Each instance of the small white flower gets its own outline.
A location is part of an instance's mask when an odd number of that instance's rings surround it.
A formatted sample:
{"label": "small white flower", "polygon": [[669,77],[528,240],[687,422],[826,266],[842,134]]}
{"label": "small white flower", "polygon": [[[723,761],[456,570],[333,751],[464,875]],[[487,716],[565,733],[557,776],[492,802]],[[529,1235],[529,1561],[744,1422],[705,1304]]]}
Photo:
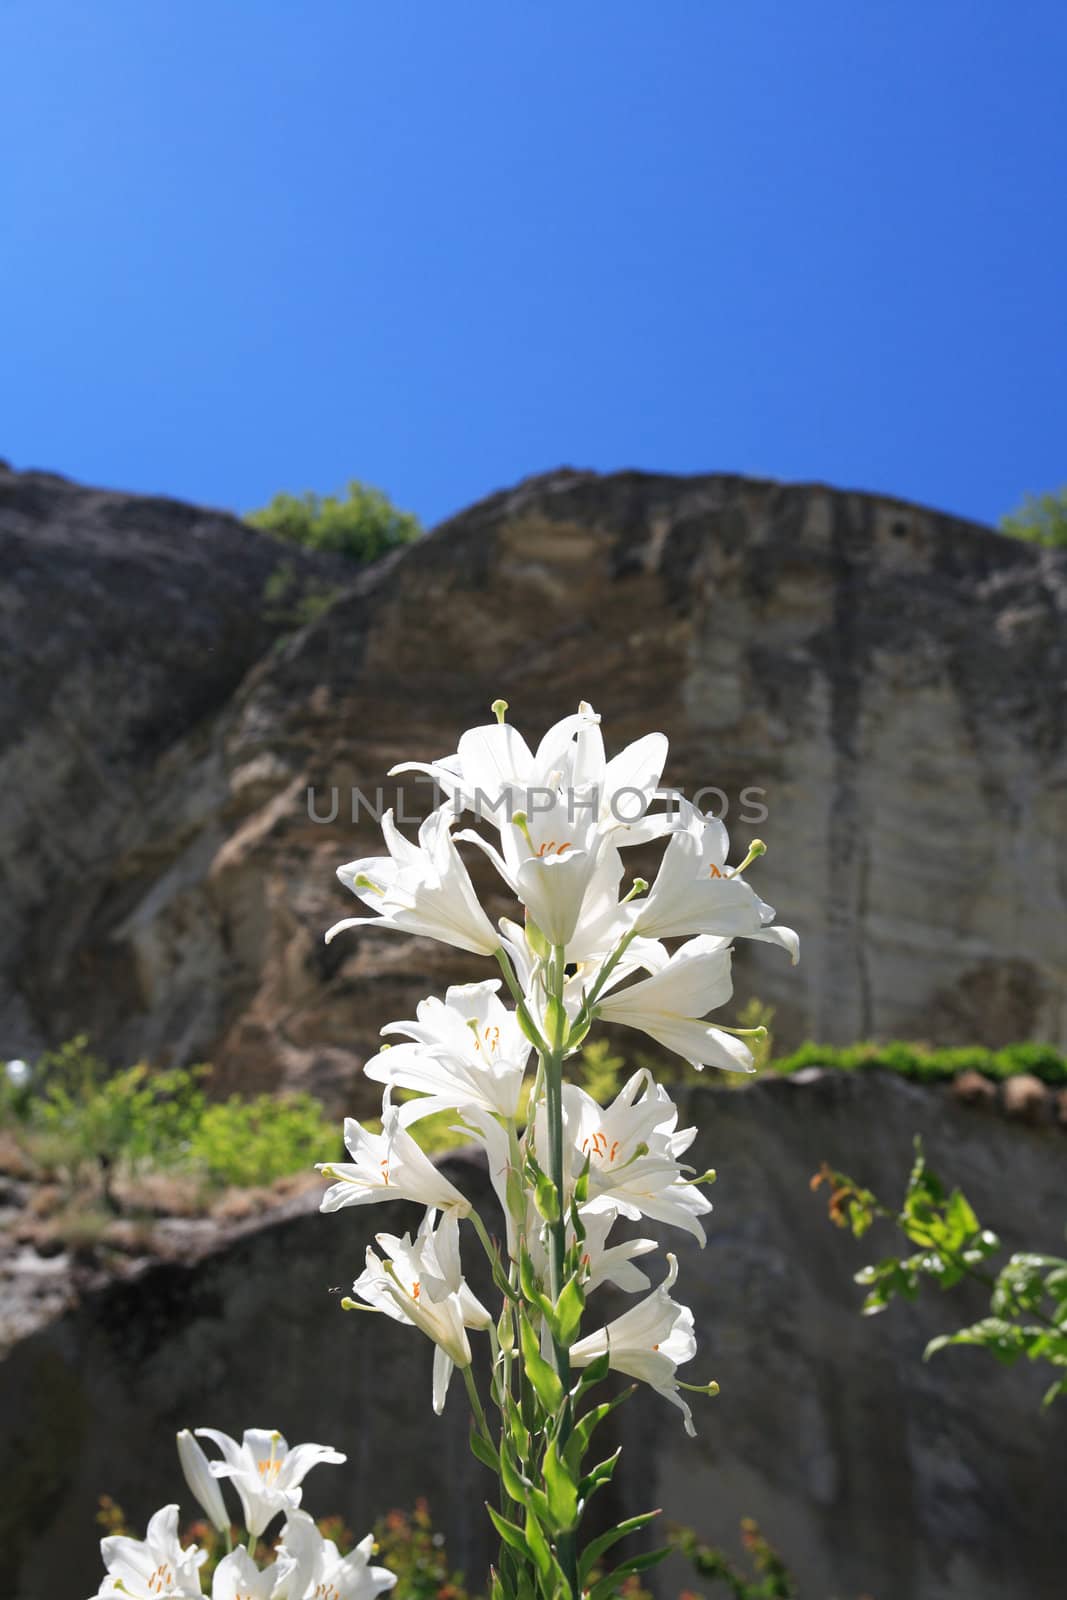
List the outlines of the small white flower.
{"label": "small white flower", "polygon": [[407,1103],[399,1112],[402,1127],[438,1111],[471,1104],[511,1119],[515,1117],[531,1045],[523,1034],[514,1011],[507,1009],[497,997],[500,979],[449,987],[443,1002],[434,997],[418,1003],[416,1020],[389,1024],[381,1032],[405,1034],[414,1042],[385,1049],[365,1065],[365,1076],[390,1086],[418,1091],[425,1098]]}
{"label": "small white flower", "polygon": [[383,1098],[382,1133],[370,1133],[354,1118],[345,1118],[344,1138],[352,1163],[317,1163],[324,1175],[336,1180],[325,1193],[320,1204],[321,1212],[331,1212],[345,1207],[403,1198],[466,1216],[471,1204],[444,1176],[401,1124],[400,1108],[391,1105],[388,1087]]}
{"label": "small white flower", "polygon": [[447,804],[436,809],[420,826],[418,847],[403,837],[395,827],[391,810],[382,815],[382,829],[390,856],[359,859],[338,868],[337,877],[377,915],[344,919],[326,931],[327,944],[344,929],[369,925],[390,928],[428,937],[476,954],[492,955],[502,943],[482,908],[450,833],[455,811]]}
{"label": "small white flower", "polygon": [[238,1547],[220,1561],[214,1572],[212,1583],[212,1600],[271,1600],[276,1593],[278,1573],[274,1564],[261,1570],[245,1549]]}
{"label": "small white flower", "polygon": [[679,1394],[675,1374],[677,1367],[691,1359],[696,1351],[692,1311],[671,1300],[669,1292],[677,1277],[677,1259],[668,1253],[669,1270],[666,1278],[649,1296],[598,1331],[577,1342],[569,1351],[572,1366],[583,1367],[606,1352],[611,1368],[647,1383],[683,1411],[687,1434],[696,1436],[690,1407]]}
{"label": "small white flower", "polygon": [[466,1284],[461,1271],[457,1217],[445,1216],[435,1231],[436,1212],[428,1210],[415,1238],[380,1233],[376,1238],[385,1255],[384,1261],[368,1246],[365,1271],[353,1284],[353,1294],[397,1320],[420,1328],[436,1345],[433,1378],[433,1405],[436,1413],[441,1414],[454,1365],[462,1368],[470,1365],[471,1353],[466,1328],[483,1329],[491,1325],[492,1317]]}
{"label": "small white flower", "polygon": [[344,1600],[373,1600],[376,1595],[395,1587],[397,1576],[384,1567],[369,1565],[374,1548],[374,1534],[368,1534],[347,1556],[341,1557],[334,1542],[324,1538],[306,1512],[294,1512],[286,1523],[278,1550],[277,1564],[280,1571],[270,1600]]}
{"label": "small white flower", "polygon": [[173,1504],[161,1508],[151,1518],[143,1541],[118,1534],[101,1540],[101,1553],[107,1572],[98,1592],[100,1596],[125,1596],[127,1600],[170,1600],[174,1597],[200,1597],[199,1567],[206,1559],[206,1553],[195,1546],[183,1550],[178,1538],[178,1506]]}
{"label": "small white flower", "polygon": [[277,1514],[298,1508],[302,1497],[302,1481],[310,1469],[320,1463],[343,1463],[348,1457],[328,1446],[307,1443],[291,1448],[277,1430],[246,1429],[240,1444],[227,1434],[211,1428],[199,1428],[196,1435],[209,1438],[222,1450],[223,1460],[209,1463],[215,1477],[231,1479],[241,1501],[248,1533],[257,1538]]}
{"label": "small white flower", "polygon": [[[683,1228],[704,1245],[705,1234],[697,1218],[713,1209],[697,1184],[685,1181],[688,1171],[678,1160],[697,1134],[695,1128],[676,1131],[678,1111],[664,1088],[644,1068],[631,1076],[609,1107],[603,1107],[576,1084],[563,1085],[564,1159],[567,1188],[571,1189],[585,1162],[589,1160],[589,1199],[583,1207],[583,1216],[612,1211],[633,1220],[645,1217]],[[538,1150],[547,1148],[547,1125],[543,1105],[537,1109],[536,1136]]]}
{"label": "small white flower", "polygon": [[602,996],[596,1008],[603,1020],[639,1029],[682,1056],[699,1071],[705,1064],[729,1071],[753,1071],[753,1057],[743,1039],[701,1020],[709,1011],[725,1004],[732,997],[731,952],[728,940],[706,935],[689,940],[651,975],[622,990]]}

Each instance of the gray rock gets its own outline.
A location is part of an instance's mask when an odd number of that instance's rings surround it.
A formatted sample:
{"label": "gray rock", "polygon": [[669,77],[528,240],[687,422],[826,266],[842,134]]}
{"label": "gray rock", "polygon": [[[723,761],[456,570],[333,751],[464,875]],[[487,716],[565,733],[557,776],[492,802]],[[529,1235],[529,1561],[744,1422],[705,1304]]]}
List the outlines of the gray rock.
{"label": "gray rock", "polygon": [[[1042,1415],[1038,1372],[1000,1368],[980,1351],[950,1350],[922,1364],[925,1341],[981,1311],[983,1296],[956,1291],[863,1320],[852,1272],[892,1246],[874,1233],[858,1245],[827,1223],[825,1201],[808,1183],[824,1159],[893,1200],[902,1192],[916,1131],[940,1175],[961,1186],[1008,1246],[1061,1251],[1067,1204],[1062,1133],[969,1111],[943,1089],[919,1089],[888,1076],[824,1074],[809,1084],[762,1080],[744,1091],[697,1087],[682,1109],[702,1129],[692,1159],[719,1172],[705,1251],[676,1230],[660,1234],[681,1259],[677,1297],[694,1307],[700,1352],[686,1375],[721,1382],[718,1400],[693,1399],[699,1438],[688,1441],[676,1410],[647,1391],[617,1413],[624,1452],[616,1490],[597,1507],[604,1520],[658,1505],[711,1540],[734,1546],[739,1518],[752,1515],[795,1568],[804,1600],[1005,1600],[1059,1600],[1063,1577],[1062,1486],[1067,1466],[1063,1403]],[[492,1485],[466,1452],[466,1404],[457,1382],[442,1419],[430,1412],[430,1343],[383,1317],[342,1313],[339,1305],[376,1230],[414,1227],[419,1210],[404,1205],[289,1218],[251,1229],[193,1265],[164,1265],[87,1295],[80,1307],[18,1344],[0,1365],[0,1531],[11,1600],[82,1600],[98,1582],[93,1519],[98,1493],[110,1492],[137,1522],[183,1492],[172,1441],[178,1427],[268,1425],[347,1450],[349,1463],[309,1478],[306,1504],[317,1514],[340,1510],[358,1534],[381,1512],[426,1494],[456,1558],[478,1579],[488,1552],[481,1504]],[[483,1169],[458,1162],[447,1170],[494,1217]],[[465,1256],[479,1293],[490,1294],[471,1238]],[[612,1316],[626,1303],[603,1292],[593,1304]],[[683,1571],[665,1573],[660,1593],[675,1596]]]}

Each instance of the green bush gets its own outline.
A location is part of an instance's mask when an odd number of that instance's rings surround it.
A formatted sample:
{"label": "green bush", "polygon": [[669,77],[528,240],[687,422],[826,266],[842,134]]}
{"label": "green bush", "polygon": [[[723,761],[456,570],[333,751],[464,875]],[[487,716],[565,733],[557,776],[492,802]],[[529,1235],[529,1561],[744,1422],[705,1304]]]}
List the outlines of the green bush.
{"label": "green bush", "polygon": [[1000,530],[1008,535],[1051,547],[1067,548],[1067,486],[1054,492],[1045,493],[1038,496],[1027,495],[1018,510],[1001,518]]}
{"label": "green bush", "polygon": [[916,1081],[948,1081],[969,1070],[999,1080],[1025,1073],[1030,1073],[1049,1085],[1067,1085],[1067,1058],[1050,1045],[1026,1042],[1010,1045],[996,1051],[978,1046],[931,1049],[921,1045],[898,1041],[881,1044],[866,1042],[846,1047],[825,1046],[808,1041],[794,1053],[771,1062],[772,1071],[788,1076],[805,1068],[816,1067],[845,1071],[879,1070],[892,1072]]}
{"label": "green bush", "polygon": [[227,1101],[207,1105],[193,1134],[187,1159],[214,1183],[239,1186],[261,1186],[294,1172],[312,1168],[315,1162],[340,1153],[340,1139],[336,1119],[326,1117],[319,1102],[305,1093],[279,1099],[266,1094],[247,1101],[234,1094]]}
{"label": "green bush", "polygon": [[111,1183],[119,1167],[170,1166],[182,1157],[203,1112],[204,1096],[199,1084],[205,1068],[152,1072],[143,1062],[113,1074],[91,1053],[86,1035],[80,1035],[41,1057],[34,1068],[30,1095],[21,1102],[18,1118],[29,1153],[45,1166],[65,1173],[72,1180],[89,1167],[97,1175],[105,1201],[112,1206]]}
{"label": "green bush", "polygon": [[265,1094],[248,1101],[234,1094],[224,1102],[209,1102],[201,1083],[210,1070],[207,1066],[154,1071],[144,1063],[113,1073],[92,1052],[85,1034],[40,1057],[27,1087],[0,1095],[0,1124],[10,1128],[37,1167],[72,1183],[92,1174],[110,1210],[116,1209],[111,1187],[118,1173],[180,1171],[213,1185],[262,1186],[340,1153],[341,1142],[336,1119],[326,1117],[319,1102],[305,1093],[277,1099]]}
{"label": "green bush", "polygon": [[398,510],[381,491],[353,480],[348,483],[346,499],[333,495],[321,496],[308,490],[299,496],[284,492],[276,494],[267,506],[245,514],[245,521],[278,537],[314,550],[339,554],[357,562],[370,562],[392,549],[418,539],[422,529],[415,515]]}

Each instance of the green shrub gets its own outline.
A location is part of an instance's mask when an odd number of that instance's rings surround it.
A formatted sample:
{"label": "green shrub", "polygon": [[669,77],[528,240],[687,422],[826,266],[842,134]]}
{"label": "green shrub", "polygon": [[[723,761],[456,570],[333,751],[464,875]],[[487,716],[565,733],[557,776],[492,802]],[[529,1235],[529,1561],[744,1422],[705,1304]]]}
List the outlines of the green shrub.
{"label": "green shrub", "polygon": [[31,1156],[72,1180],[87,1168],[96,1172],[105,1201],[112,1206],[111,1184],[119,1168],[150,1164],[157,1168],[175,1163],[187,1151],[195,1128],[203,1112],[204,1096],[199,1082],[206,1069],[198,1068],[153,1072],[143,1062],[114,1074],[90,1051],[87,1036],[80,1035],[42,1056],[34,1068],[32,1092],[21,1118],[24,1141]]}
{"label": "green shrub", "polygon": [[788,1076],[805,1068],[816,1067],[845,1071],[879,1070],[892,1072],[915,1081],[948,1081],[969,1070],[1000,1080],[1026,1072],[1051,1085],[1067,1085],[1067,1057],[1050,1045],[1030,1042],[1017,1043],[996,1051],[978,1046],[969,1046],[932,1049],[919,1044],[896,1041],[881,1044],[866,1042],[846,1047],[823,1046],[809,1041],[793,1053],[772,1062],[772,1071]]}
{"label": "green shrub", "polygon": [[261,1186],[301,1170],[310,1170],[315,1162],[340,1153],[340,1139],[336,1119],[326,1117],[319,1102],[305,1093],[279,1098],[265,1094],[247,1101],[233,1094],[224,1102],[206,1105],[189,1143],[188,1160],[214,1183],[239,1186]]}
{"label": "green shrub", "polygon": [[353,480],[348,483],[346,499],[334,495],[320,496],[310,491],[298,496],[284,492],[276,494],[266,507],[247,513],[243,520],[278,537],[315,550],[336,553],[358,562],[371,562],[391,549],[419,538],[421,527],[415,515],[398,510],[381,491]]}
{"label": "green shrub", "polygon": [[1027,495],[1018,510],[1001,518],[999,526],[1001,531],[1014,537],[1052,547],[1067,548],[1067,486],[1054,492],[1045,493],[1038,496]]}

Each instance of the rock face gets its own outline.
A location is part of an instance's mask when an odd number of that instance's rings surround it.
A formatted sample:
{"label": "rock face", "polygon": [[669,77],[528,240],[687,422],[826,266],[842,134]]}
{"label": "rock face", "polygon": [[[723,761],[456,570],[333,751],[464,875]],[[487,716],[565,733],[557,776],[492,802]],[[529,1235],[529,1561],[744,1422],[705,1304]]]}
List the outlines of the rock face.
{"label": "rock face", "polygon": [[[825,1158],[891,1201],[901,1193],[916,1131],[941,1177],[960,1185],[1007,1246],[1061,1252],[1065,1201],[1063,1132],[983,1115],[943,1090],[919,1089],[890,1077],[821,1075],[814,1082],[762,1081],[743,1091],[698,1087],[681,1109],[701,1130],[692,1161],[719,1171],[705,1251],[677,1230],[660,1236],[680,1256],[679,1298],[693,1306],[700,1353],[686,1376],[721,1382],[718,1400],[693,1399],[699,1438],[688,1441],[676,1411],[647,1390],[617,1412],[623,1464],[599,1511],[607,1520],[658,1504],[711,1540],[735,1547],[739,1518],[754,1515],[794,1569],[805,1600],[904,1600],[1059,1600],[1063,1592],[1062,1486],[1067,1468],[1067,1437],[1059,1407],[1040,1413],[1041,1373],[997,1367],[984,1353],[960,1349],[921,1362],[926,1340],[981,1313],[984,1298],[956,1290],[864,1320],[851,1273],[893,1246],[876,1231],[858,1245],[827,1223],[824,1195],[810,1193],[809,1178]],[[0,1365],[0,1539],[10,1600],[81,1600],[99,1581],[93,1519],[99,1492],[112,1493],[136,1523],[183,1492],[172,1441],[178,1427],[268,1425],[348,1451],[348,1465],[311,1475],[305,1502],[317,1515],[340,1510],[358,1534],[381,1512],[427,1495],[455,1560],[478,1582],[487,1556],[482,1502],[491,1487],[466,1450],[466,1404],[458,1383],[440,1420],[430,1412],[430,1343],[382,1317],[345,1315],[339,1307],[374,1232],[412,1227],[417,1208],[402,1205],[277,1221],[228,1245],[194,1267],[167,1265],[89,1296],[78,1309],[18,1344]],[[447,1169],[498,1226],[485,1174],[458,1161]],[[626,1301],[601,1290],[593,1304],[613,1316]],[[480,1294],[478,1250],[468,1238],[464,1256]],[[659,1592],[675,1597],[685,1574],[665,1571]]]}
{"label": "rock face", "polygon": [[[332,877],[340,861],[381,850],[376,822],[353,794],[397,800],[385,772],[396,760],[440,757],[499,694],[533,733],[586,697],[603,713],[611,745],[660,726],[673,741],[667,777],[690,795],[715,784],[739,848],[758,832],[772,845],[757,884],[802,935],[803,963],[794,973],[775,951],[744,951],[737,988],[776,1005],[779,1043],[892,1035],[994,1044],[1031,1036],[1067,1043],[1067,845],[1064,827],[1067,558],[910,505],[808,485],[788,487],[721,476],[687,478],[566,472],[532,480],[469,509],[408,550],[360,574],[316,623],[286,636],[262,596],[282,557],[278,544],[230,519],[170,503],[99,494],[39,475],[0,474],[0,626],[13,663],[0,704],[1,1052],[26,1054],[84,1028],[113,1059],[214,1060],[221,1087],[309,1086],[346,1102],[382,1022],[407,1015],[426,991],[482,970],[442,947],[367,930],[324,948],[321,932],[353,905]],[[412,783],[399,797],[412,817],[428,809],[428,791]],[[322,577],[315,564],[286,549],[300,583]]]}

